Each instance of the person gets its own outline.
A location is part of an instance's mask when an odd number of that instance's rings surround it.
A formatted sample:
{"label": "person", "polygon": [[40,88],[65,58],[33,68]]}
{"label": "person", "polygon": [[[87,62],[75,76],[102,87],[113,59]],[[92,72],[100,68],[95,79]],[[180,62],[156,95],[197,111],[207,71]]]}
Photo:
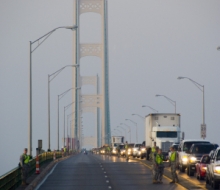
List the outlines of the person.
{"label": "person", "polygon": [[156,147],[155,146],[155,151],[151,153],[152,159],[152,168],[153,180],[153,184],[157,183],[157,174],[158,170],[157,169],[156,156],[158,152],[158,149],[160,148]]}
{"label": "person", "polygon": [[65,145],[64,150],[64,156],[66,156],[66,153],[67,149]]}
{"label": "person", "polygon": [[152,161],[153,159],[154,154],[155,156],[156,148],[156,142],[154,142],[154,144],[152,148],[151,149],[151,154],[150,155]]}
{"label": "person", "polygon": [[169,159],[171,168],[172,181],[170,182],[171,184],[177,182],[178,184],[179,180],[176,172],[176,167],[178,163],[178,155],[176,151],[175,151],[173,147],[170,147],[171,154]]}
{"label": "person", "polygon": [[157,182],[158,183],[163,183],[162,180],[164,169],[163,159],[162,150],[160,149],[159,148],[155,158],[157,174],[155,179]]}
{"label": "person", "polygon": [[125,146],[125,150],[126,158],[127,162],[129,160],[128,153],[128,147],[129,149],[128,144],[126,140]]}
{"label": "person", "polygon": [[27,155],[27,153],[28,149],[26,148],[25,147],[24,152],[20,157],[21,175],[22,173],[22,185],[28,185],[27,181],[26,183],[27,180],[29,168],[29,164],[30,156]]}
{"label": "person", "polygon": [[118,157],[120,157],[120,148],[118,144],[117,146],[116,150],[117,148]]}

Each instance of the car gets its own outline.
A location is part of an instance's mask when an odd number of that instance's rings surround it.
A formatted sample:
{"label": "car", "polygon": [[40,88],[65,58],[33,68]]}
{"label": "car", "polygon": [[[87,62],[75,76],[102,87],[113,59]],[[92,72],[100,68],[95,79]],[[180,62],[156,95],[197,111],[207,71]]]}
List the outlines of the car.
{"label": "car", "polygon": [[132,153],[133,158],[138,157],[138,153],[139,149],[142,144],[134,144],[134,148],[133,146],[132,150],[133,148]]}
{"label": "car", "polygon": [[[132,148],[134,147],[134,143],[130,144],[128,144],[128,154],[129,156],[132,155]],[[125,144],[124,146],[121,150],[120,148],[120,155],[125,157],[126,155]]]}
{"label": "car", "polygon": [[195,143],[197,144],[193,144],[190,149],[187,156],[188,156],[187,159],[188,159],[187,166],[187,173],[189,176],[193,176],[196,171],[196,165],[201,159],[201,158],[204,154],[208,154],[209,153],[215,148],[213,144],[209,143]]}
{"label": "car", "polygon": [[220,180],[220,148],[217,148],[214,153],[212,158],[211,156],[210,158],[210,162],[207,166],[206,177],[206,182],[207,184],[211,184],[211,185],[214,189],[218,189],[219,188]]}
{"label": "car", "polygon": [[210,158],[208,154],[206,154],[202,156],[201,160],[197,163],[196,164],[196,175],[197,179],[198,179],[200,180],[205,178],[206,176],[207,164],[211,163],[210,162]]}
{"label": "car", "polygon": [[185,172],[186,167],[187,169],[188,158],[188,154],[190,149],[192,145],[192,144],[201,143],[209,143],[210,145],[210,142],[205,140],[195,139],[185,139],[187,140],[182,140],[179,145],[178,150],[178,162],[179,168],[181,172]]}

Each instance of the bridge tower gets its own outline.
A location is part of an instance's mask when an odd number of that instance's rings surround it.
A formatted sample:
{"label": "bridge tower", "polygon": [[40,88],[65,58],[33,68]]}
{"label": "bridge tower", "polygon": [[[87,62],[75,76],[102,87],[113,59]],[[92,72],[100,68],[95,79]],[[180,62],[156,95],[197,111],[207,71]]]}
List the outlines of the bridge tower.
{"label": "bridge tower", "polygon": [[[73,93],[73,100],[75,104],[73,111],[75,111],[75,122],[73,126],[72,135],[75,139],[75,146],[82,144],[81,139],[81,131],[80,127],[81,119],[81,111],[89,110],[95,109],[97,120],[97,146],[110,143],[111,130],[110,132],[110,119],[109,96],[109,81],[108,58],[108,30],[107,7],[107,0],[74,0],[74,23],[79,27],[74,31],[73,42],[73,64],[79,64],[79,67],[73,69],[73,88],[80,87],[81,85],[88,84],[96,86],[94,81],[99,80],[92,77],[84,76],[80,76],[80,58],[87,56],[95,56],[100,58],[102,71],[101,76],[101,92],[97,92],[96,94],[82,94],[80,89]],[[79,38],[80,34],[80,15],[85,14],[91,12],[100,14],[101,18],[101,28],[102,38],[101,43],[81,43]],[[99,111],[100,109],[101,121],[101,129],[99,129],[98,119],[99,115]],[[96,89],[99,89],[98,85]]]}

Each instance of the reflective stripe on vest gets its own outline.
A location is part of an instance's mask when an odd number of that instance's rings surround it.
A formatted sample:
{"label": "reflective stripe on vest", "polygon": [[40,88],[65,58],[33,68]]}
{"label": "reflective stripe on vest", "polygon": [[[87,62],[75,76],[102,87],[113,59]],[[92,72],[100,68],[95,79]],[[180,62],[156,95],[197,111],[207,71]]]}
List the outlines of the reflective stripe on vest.
{"label": "reflective stripe on vest", "polygon": [[176,152],[172,152],[170,158],[171,163],[172,162],[176,161]]}

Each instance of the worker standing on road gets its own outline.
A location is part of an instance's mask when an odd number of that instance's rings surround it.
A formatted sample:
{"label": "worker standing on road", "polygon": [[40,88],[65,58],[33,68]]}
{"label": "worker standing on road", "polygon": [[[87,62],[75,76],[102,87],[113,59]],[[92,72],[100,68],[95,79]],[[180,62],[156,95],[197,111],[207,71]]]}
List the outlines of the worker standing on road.
{"label": "worker standing on road", "polygon": [[156,184],[157,182],[158,174],[158,170],[156,160],[156,156],[158,152],[158,149],[160,148],[156,147],[155,146],[155,150],[152,154],[151,152],[152,156],[151,154],[152,160],[152,168],[153,180],[153,184]]}
{"label": "worker standing on road", "polygon": [[176,167],[178,163],[178,155],[176,151],[175,151],[173,147],[170,147],[171,155],[169,159],[171,168],[172,181],[170,182],[171,184],[177,182],[178,184],[179,180],[176,172]]}
{"label": "worker standing on road", "polygon": [[149,159],[153,160],[153,157],[156,151],[156,142],[154,142],[154,145],[151,149],[150,157],[152,157]]}
{"label": "worker standing on road", "polygon": [[28,183],[26,182],[28,175],[29,168],[29,164],[30,156],[27,155],[27,153],[28,149],[26,148],[25,147],[24,152],[20,157],[21,175],[22,173],[22,185],[28,185]]}
{"label": "worker standing on road", "polygon": [[125,147],[125,149],[126,153],[125,151],[126,157],[127,162],[129,160],[128,153],[128,144],[126,140]]}
{"label": "worker standing on road", "polygon": [[158,149],[158,152],[155,159],[156,163],[157,177],[156,175],[157,179],[157,183],[163,183],[162,180],[164,169],[163,159],[162,150],[160,149]]}

